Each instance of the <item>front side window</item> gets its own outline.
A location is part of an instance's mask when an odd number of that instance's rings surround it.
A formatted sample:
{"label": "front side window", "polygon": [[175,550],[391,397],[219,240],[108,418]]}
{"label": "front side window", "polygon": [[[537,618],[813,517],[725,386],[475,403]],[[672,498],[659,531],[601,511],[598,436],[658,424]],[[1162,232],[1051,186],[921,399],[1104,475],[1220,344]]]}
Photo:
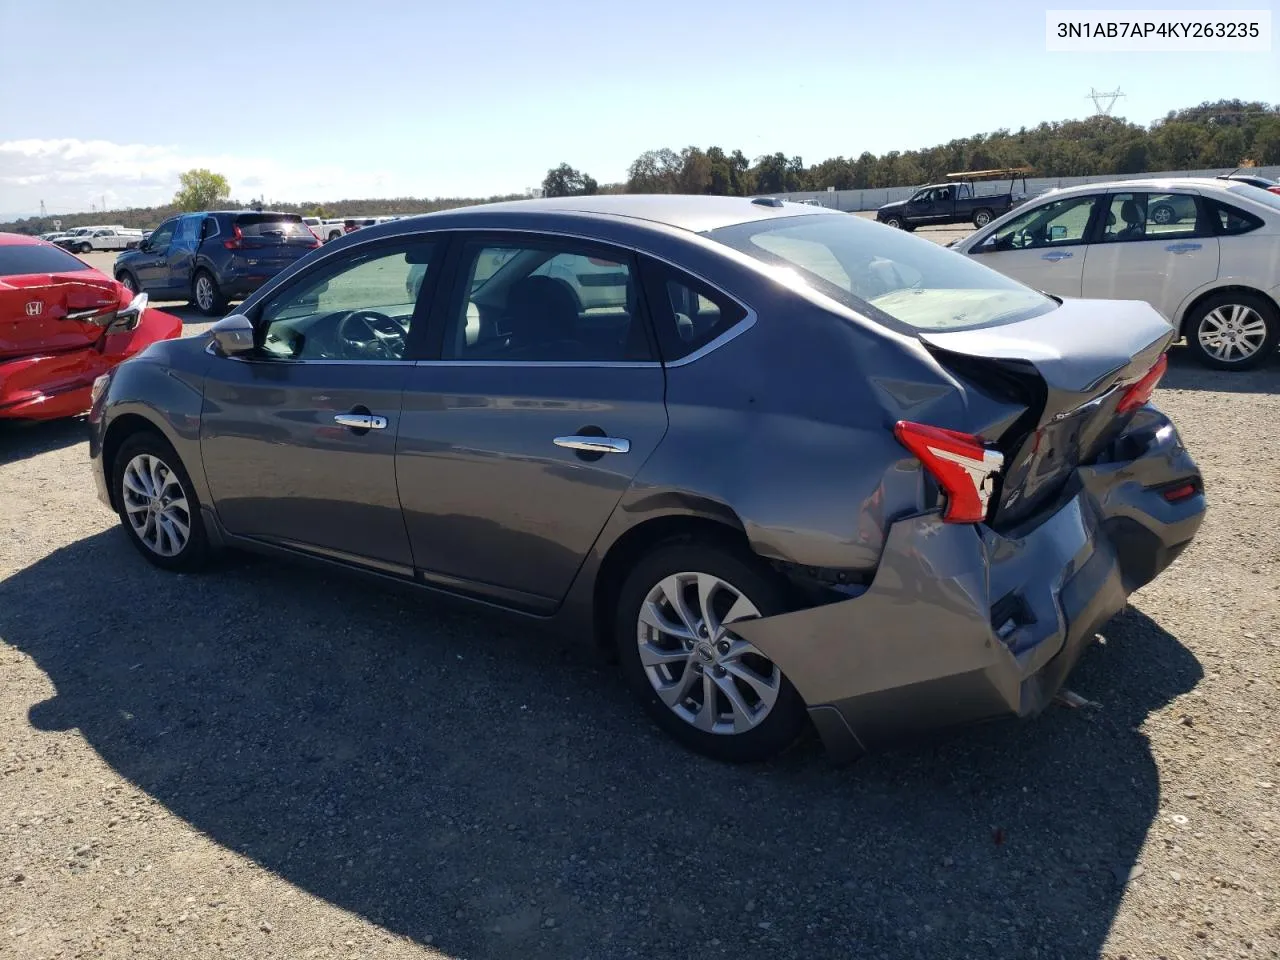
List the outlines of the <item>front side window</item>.
{"label": "front side window", "polygon": [[1096,194],[1062,198],[1036,207],[1018,215],[995,231],[975,252],[990,252],[1080,244],[1084,242],[1091,215],[1100,198]]}
{"label": "front side window", "polygon": [[359,253],[304,275],[264,303],[256,326],[260,332],[262,353],[268,357],[295,360],[404,360],[407,342],[423,277],[431,264],[433,245],[430,241],[412,240]]}
{"label": "front side window", "polygon": [[639,314],[638,282],[629,255],[579,247],[572,241],[554,245],[538,245],[471,243],[464,250],[462,265],[466,296],[458,304],[445,331],[442,356],[447,360],[478,360],[504,362],[600,363],[652,359],[652,355],[643,318]]}
{"label": "front side window", "polygon": [[179,222],[177,217],[161,224],[150,236],[147,241],[150,249],[163,253],[169,246]]}
{"label": "front side window", "polygon": [[1014,322],[1056,310],[1056,301],[971,259],[932,243],[845,213],[753,221],[711,231],[706,235],[806,282],[809,286],[854,310],[917,330],[943,331]]}

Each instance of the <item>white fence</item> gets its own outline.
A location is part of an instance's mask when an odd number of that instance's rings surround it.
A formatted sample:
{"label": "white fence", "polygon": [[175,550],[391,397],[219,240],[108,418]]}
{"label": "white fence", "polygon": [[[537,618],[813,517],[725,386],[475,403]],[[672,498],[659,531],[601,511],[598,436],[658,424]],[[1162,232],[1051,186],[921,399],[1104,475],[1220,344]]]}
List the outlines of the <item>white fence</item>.
{"label": "white fence", "polygon": [[[817,200],[821,205],[848,212],[874,210],[886,203],[907,199],[920,185],[888,188],[771,194],[787,200]],[[1117,180],[1198,177],[1212,177],[1232,172],[1231,168],[1207,170],[1177,171],[1053,178],[1027,178],[1026,191],[1030,197],[1052,189],[1088,183]],[[1249,168],[1240,172],[1280,180],[1280,166]],[[1007,188],[1008,180],[987,182],[978,184],[980,194],[1002,192]],[[1016,187],[1021,190],[1022,186],[1020,181]]]}

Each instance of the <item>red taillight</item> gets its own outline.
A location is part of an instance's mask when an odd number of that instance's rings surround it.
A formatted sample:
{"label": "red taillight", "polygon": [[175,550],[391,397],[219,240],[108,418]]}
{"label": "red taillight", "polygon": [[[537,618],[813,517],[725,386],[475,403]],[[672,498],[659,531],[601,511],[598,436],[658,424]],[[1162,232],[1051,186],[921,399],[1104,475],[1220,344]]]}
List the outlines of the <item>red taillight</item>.
{"label": "red taillight", "polygon": [[238,225],[233,225],[233,238],[222,241],[225,249],[233,250],[241,248],[243,236],[241,229]]}
{"label": "red taillight", "polygon": [[1132,411],[1146,404],[1150,399],[1167,368],[1167,355],[1162,355],[1147,373],[1128,388],[1117,406],[1116,414],[1124,414]]}
{"label": "red taillight", "polygon": [[986,518],[994,477],[1003,465],[1003,455],[997,451],[988,449],[979,437],[941,428],[899,420],[894,429],[895,437],[916,457],[937,483],[948,500],[942,518],[950,523],[978,523]]}
{"label": "red taillight", "polygon": [[1162,495],[1167,502],[1176,503],[1194,496],[1198,491],[1197,485],[1193,482],[1188,482],[1167,488],[1162,491]]}
{"label": "red taillight", "polygon": [[1267,188],[1268,191],[1276,194],[1280,194],[1280,185],[1272,186]]}

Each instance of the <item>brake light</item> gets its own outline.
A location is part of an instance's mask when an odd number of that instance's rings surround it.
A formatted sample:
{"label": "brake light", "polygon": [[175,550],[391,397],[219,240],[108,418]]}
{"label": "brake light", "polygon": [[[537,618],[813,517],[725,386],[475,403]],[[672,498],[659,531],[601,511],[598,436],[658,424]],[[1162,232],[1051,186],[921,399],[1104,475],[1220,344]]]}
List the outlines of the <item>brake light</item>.
{"label": "brake light", "polygon": [[1186,482],[1175,486],[1166,488],[1162,491],[1162,495],[1167,502],[1176,503],[1194,496],[1199,491],[1195,482]]}
{"label": "brake light", "polygon": [[1280,185],[1272,186],[1267,188],[1268,191],[1276,194],[1280,194]]}
{"label": "brake light", "polygon": [[1116,414],[1123,414],[1128,413],[1146,404],[1150,399],[1167,368],[1167,355],[1162,355],[1159,359],[1143,377],[1128,387],[1125,393],[1117,406]]}
{"label": "brake light", "polygon": [[919,459],[924,468],[934,479],[946,497],[943,519],[951,523],[978,523],[986,518],[995,476],[1003,466],[1004,458],[1001,453],[987,448],[980,437],[927,425],[900,420],[894,427],[895,438]]}
{"label": "brake light", "polygon": [[242,245],[243,235],[241,229],[237,224],[233,224],[233,234],[232,238],[223,241],[224,248],[231,250],[240,249]]}

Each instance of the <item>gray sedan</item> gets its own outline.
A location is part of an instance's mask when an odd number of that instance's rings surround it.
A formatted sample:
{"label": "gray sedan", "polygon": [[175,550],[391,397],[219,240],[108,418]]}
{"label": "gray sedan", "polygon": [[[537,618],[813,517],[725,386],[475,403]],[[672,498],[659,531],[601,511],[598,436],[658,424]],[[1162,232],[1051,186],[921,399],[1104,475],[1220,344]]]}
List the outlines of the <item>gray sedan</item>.
{"label": "gray sedan", "polygon": [[1205,508],[1201,477],[1169,420],[1149,404],[1174,330],[1146,303],[1054,300],[930,242],[841,213],[769,199],[612,196],[493,204],[370,227],[324,246],[270,281],[206,337],[160,342],[95,384],[90,455],[101,495],[143,557],[168,570],[195,571],[217,549],[233,547],[309,559],[551,621],[615,652],[631,689],[658,726],[689,747],[726,760],[774,756],[813,726],[834,755],[849,756],[921,727],[1036,712],[1052,698],[1099,626],[1174,559],[1196,533]]}

